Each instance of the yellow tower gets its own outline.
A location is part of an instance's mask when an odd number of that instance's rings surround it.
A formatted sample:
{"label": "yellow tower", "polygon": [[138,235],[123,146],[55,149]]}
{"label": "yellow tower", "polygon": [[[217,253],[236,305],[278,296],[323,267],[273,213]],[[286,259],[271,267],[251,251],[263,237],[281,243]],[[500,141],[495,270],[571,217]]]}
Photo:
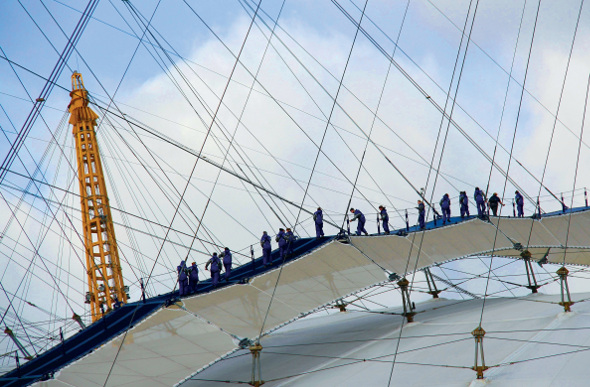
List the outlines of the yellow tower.
{"label": "yellow tower", "polygon": [[72,76],[72,84],[71,101],[68,107],[71,115],[69,121],[73,126],[73,134],[75,138],[84,236],[86,254],[89,291],[86,295],[86,303],[90,303],[92,320],[94,322],[107,312],[118,306],[117,302],[127,303],[128,297],[128,287],[124,286],[118,251],[105,182],[95,131],[96,121],[98,116],[88,105],[87,91],[84,87],[82,75],[76,72]]}

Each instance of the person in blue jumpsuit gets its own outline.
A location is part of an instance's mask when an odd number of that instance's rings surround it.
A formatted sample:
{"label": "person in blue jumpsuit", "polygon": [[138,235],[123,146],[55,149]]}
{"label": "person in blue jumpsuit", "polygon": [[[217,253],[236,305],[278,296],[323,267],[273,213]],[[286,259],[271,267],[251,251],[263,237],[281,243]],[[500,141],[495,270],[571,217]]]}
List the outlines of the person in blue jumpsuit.
{"label": "person in blue jumpsuit", "polygon": [[224,251],[220,255],[223,259],[223,264],[225,271],[225,273],[224,278],[226,282],[228,281],[231,274],[232,262],[232,255],[229,248],[225,246]]}
{"label": "person in blue jumpsuit", "polygon": [[262,249],[263,257],[263,264],[266,266],[272,264],[271,259],[271,239],[269,235],[268,236],[267,231],[263,231],[263,234],[261,238],[260,243]]}
{"label": "person in blue jumpsuit", "polygon": [[212,256],[206,264],[205,269],[205,270],[209,270],[209,266],[211,266],[210,272],[211,272],[212,285],[214,288],[218,285],[220,277],[221,266],[221,262],[216,252],[214,252]]}
{"label": "person in blue jumpsuit", "polygon": [[285,257],[287,253],[287,240],[285,235],[285,231],[283,228],[279,228],[279,233],[275,236],[275,241],[278,242],[279,250],[279,256],[281,260],[282,261]]}
{"label": "person in blue jumpsuit", "polygon": [[517,216],[519,217],[523,217],[524,215],[524,199],[522,195],[522,194],[519,193],[519,191],[515,191],[515,200],[517,208]]}
{"label": "person in blue jumpsuit", "polygon": [[291,229],[292,228],[287,228],[285,234],[285,239],[287,243],[287,253],[286,251],[287,256],[292,257],[295,240],[296,238]]}
{"label": "person in blue jumpsuit", "polygon": [[382,205],[380,206],[379,207],[380,213],[380,217],[382,221],[382,223],[384,234],[388,234],[390,233],[389,224],[389,217],[386,208]]}
{"label": "person in blue jumpsuit", "polygon": [[478,188],[480,187],[476,187],[474,193],[474,197],[476,204],[479,218],[484,218],[485,213],[486,211],[486,205],[485,194]]}
{"label": "person in blue jumpsuit", "polygon": [[442,212],[442,220],[444,226],[448,220],[450,223],[450,213],[451,215],[450,208],[451,202],[448,193],[446,193],[441,200],[440,203],[441,208]]}
{"label": "person in blue jumpsuit", "polygon": [[362,232],[363,233],[368,236],[368,233],[365,228],[366,219],[364,215],[360,210],[352,208],[350,208],[350,212],[354,214],[353,218],[350,220],[353,221],[358,220],[356,234],[360,236]]}
{"label": "person in blue jumpsuit", "polygon": [[323,227],[323,215],[321,207],[318,207],[316,212],[313,215],[314,222],[315,224],[316,234],[316,238],[320,238],[324,236]]}
{"label": "person in blue jumpsuit", "polygon": [[190,292],[192,293],[196,293],[199,280],[198,275],[198,268],[196,264],[196,262],[192,262],[192,264],[190,268],[189,277]]}
{"label": "person in blue jumpsuit", "polygon": [[424,203],[420,200],[417,201],[418,206],[416,207],[418,211],[418,221],[420,229],[424,229],[425,227],[425,207]]}
{"label": "person in blue jumpsuit", "polygon": [[470,216],[469,211],[469,204],[468,197],[466,193],[466,191],[461,191],[459,197],[460,211],[460,215],[462,219],[466,216],[468,217]]}
{"label": "person in blue jumpsuit", "polygon": [[188,294],[189,289],[189,285],[186,264],[184,260],[183,260],[177,268],[178,277],[179,289],[179,296],[184,296]]}

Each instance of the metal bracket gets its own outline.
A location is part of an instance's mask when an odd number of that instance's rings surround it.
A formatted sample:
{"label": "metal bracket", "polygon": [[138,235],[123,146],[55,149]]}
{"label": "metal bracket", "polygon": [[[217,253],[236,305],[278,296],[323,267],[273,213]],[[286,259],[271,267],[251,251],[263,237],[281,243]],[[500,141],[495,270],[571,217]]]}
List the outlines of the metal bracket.
{"label": "metal bracket", "polygon": [[266,383],[262,380],[261,374],[261,370],[260,353],[263,348],[258,342],[248,347],[252,355],[252,376],[251,380],[250,385],[256,387],[261,386]]}
{"label": "metal bracket", "polygon": [[[485,365],[484,351],[483,348],[483,339],[486,333],[484,329],[480,326],[479,326],[471,332],[475,340],[475,362],[472,368],[477,374],[477,379],[483,379],[484,377],[483,372],[490,368]],[[481,357],[481,364],[478,362]]]}
{"label": "metal bracket", "polygon": [[404,310],[403,314],[406,318],[408,323],[413,322],[413,318],[416,313],[412,311],[414,308],[410,299],[409,288],[409,281],[405,278],[403,278],[397,283],[400,288],[402,295],[402,301]]}
{"label": "metal bracket", "polygon": [[571,299],[571,297],[568,284],[567,279],[569,272],[565,266],[563,266],[557,270],[557,273],[560,278],[561,297],[561,301],[559,305],[563,306],[565,312],[571,312],[571,305],[575,304]]}

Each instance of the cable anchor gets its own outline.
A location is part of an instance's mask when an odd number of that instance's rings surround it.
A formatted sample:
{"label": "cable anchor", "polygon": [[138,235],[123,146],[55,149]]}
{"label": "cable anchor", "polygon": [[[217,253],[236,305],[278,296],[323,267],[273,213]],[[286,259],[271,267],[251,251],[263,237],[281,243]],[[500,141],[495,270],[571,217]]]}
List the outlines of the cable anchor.
{"label": "cable anchor", "polygon": [[538,288],[540,288],[536,280],[532,265],[531,259],[532,255],[529,250],[524,250],[519,254],[524,261],[527,275],[528,285],[529,286],[525,286],[533,292],[531,293],[538,293]]}
{"label": "cable anchor", "polygon": [[428,294],[432,295],[433,298],[439,298],[438,296],[441,292],[441,290],[438,290],[433,276],[430,270],[430,268],[425,268],[424,271],[427,283],[429,289]]}
{"label": "cable anchor", "polygon": [[563,266],[556,272],[560,278],[561,297],[561,301],[559,305],[563,306],[565,312],[571,312],[571,305],[575,304],[571,299],[568,282],[567,283],[567,278],[569,271]]}
{"label": "cable anchor", "polygon": [[413,316],[417,313],[413,312],[415,308],[410,299],[409,286],[409,282],[406,278],[402,278],[401,280],[397,282],[398,285],[402,294],[403,311],[403,316],[406,317],[408,323],[413,322]]}
{"label": "cable anchor", "polygon": [[[483,346],[483,339],[486,333],[484,329],[480,326],[479,326],[471,332],[475,340],[475,362],[472,368],[477,374],[477,379],[483,379],[484,377],[483,372],[490,368],[485,365],[484,351]],[[481,366],[479,361],[481,357]]]}
{"label": "cable anchor", "polygon": [[86,326],[83,322],[81,318],[78,314],[74,313],[73,314],[72,319],[79,325],[82,330],[86,328]]}
{"label": "cable anchor", "polygon": [[346,312],[347,310],[346,308],[348,304],[346,303],[341,299],[340,299],[335,302],[334,307],[338,308],[340,312]]}
{"label": "cable anchor", "polygon": [[250,385],[256,387],[261,386],[266,383],[262,380],[261,371],[260,353],[263,348],[259,342],[250,346],[249,349],[252,355],[252,376],[251,380]]}

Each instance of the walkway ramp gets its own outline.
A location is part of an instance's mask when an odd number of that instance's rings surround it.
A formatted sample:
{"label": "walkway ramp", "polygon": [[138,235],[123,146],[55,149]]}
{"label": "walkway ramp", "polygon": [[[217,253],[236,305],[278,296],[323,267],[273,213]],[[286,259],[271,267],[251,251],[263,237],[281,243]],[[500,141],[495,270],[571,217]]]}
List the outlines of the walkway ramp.
{"label": "walkway ramp", "polygon": [[[565,245],[570,246],[564,259],[567,264],[590,265],[590,211],[574,211],[565,214],[553,214],[540,220],[507,218],[494,218],[491,222],[474,219],[421,232],[414,232],[404,236],[390,235],[386,236],[352,237],[344,242],[333,239],[313,243],[300,240],[299,256],[283,265],[258,274],[246,280],[249,272],[258,273],[245,266],[239,269],[243,284],[236,283],[208,292],[184,298],[167,307],[162,300],[150,316],[137,323],[137,319],[129,321],[129,331],[120,330],[118,336],[107,341],[98,349],[89,342],[86,355],[64,368],[52,380],[36,383],[37,386],[152,386],[174,385],[220,357],[277,328],[314,310],[360,290],[388,280],[390,272],[402,274],[447,261],[467,256],[480,255],[520,256],[521,250],[515,248],[515,243],[528,247],[535,258],[547,256],[550,262],[561,263],[564,258]],[[128,304],[123,309],[129,313],[142,304]],[[307,242],[309,248],[300,248]]]}

